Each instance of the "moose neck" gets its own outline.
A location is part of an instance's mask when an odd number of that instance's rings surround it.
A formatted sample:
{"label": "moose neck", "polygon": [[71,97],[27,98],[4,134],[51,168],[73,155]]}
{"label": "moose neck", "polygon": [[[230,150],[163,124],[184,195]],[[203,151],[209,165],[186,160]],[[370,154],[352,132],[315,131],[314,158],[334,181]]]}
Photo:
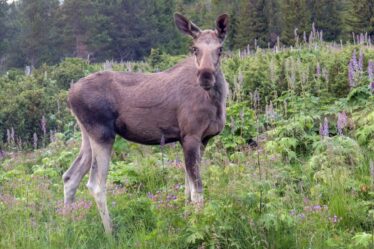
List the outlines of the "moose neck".
{"label": "moose neck", "polygon": [[213,101],[219,103],[224,104],[226,103],[227,89],[226,80],[225,82],[224,76],[221,70],[222,69],[218,69],[215,74],[216,82],[213,88],[208,91],[210,97]]}

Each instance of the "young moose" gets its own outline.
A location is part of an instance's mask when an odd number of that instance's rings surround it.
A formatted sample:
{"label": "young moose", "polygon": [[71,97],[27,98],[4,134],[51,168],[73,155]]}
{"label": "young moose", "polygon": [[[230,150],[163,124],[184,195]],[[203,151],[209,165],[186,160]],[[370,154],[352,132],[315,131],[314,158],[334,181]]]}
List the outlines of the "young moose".
{"label": "young moose", "polygon": [[224,127],[227,89],[227,85],[220,67],[220,58],[222,51],[222,45],[227,33],[228,17],[225,13],[216,19],[216,30],[201,30],[185,17],[179,14],[175,14],[175,23],[179,30],[193,38],[193,55],[175,66],[163,72],[150,74],[136,73],[106,72],[95,73],[81,79],[72,86],[69,92],[68,101],[70,108],[80,127],[82,135],[82,142],[80,153],[71,166],[63,176],[64,186],[64,201],[66,206],[73,202],[77,187],[85,174],[90,170],[89,180],[87,186],[96,201],[103,223],[106,232],[111,234],[112,226],[106,201],[106,183],[112,147],[116,134],[130,141],[148,145],[158,145],[163,137],[166,143],[179,141],[183,148],[185,160],[185,187],[186,199],[196,204],[203,203],[202,184],[199,169],[199,165],[201,158],[201,151],[210,138],[220,133]]}

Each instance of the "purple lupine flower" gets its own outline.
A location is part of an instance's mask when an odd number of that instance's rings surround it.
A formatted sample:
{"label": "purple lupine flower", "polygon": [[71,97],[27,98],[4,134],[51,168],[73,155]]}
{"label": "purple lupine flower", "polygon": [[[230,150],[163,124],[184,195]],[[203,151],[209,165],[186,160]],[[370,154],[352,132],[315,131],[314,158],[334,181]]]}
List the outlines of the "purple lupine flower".
{"label": "purple lupine flower", "polygon": [[312,31],[311,30],[309,37],[309,43],[312,43],[314,39],[314,36]]}
{"label": "purple lupine flower", "polygon": [[36,133],[34,133],[33,136],[33,146],[36,151],[37,147],[38,138]]}
{"label": "purple lupine flower", "polygon": [[351,60],[348,67],[348,76],[349,84],[350,88],[352,88],[356,86],[355,75],[355,71],[353,61]]}
{"label": "purple lupine flower", "polygon": [[260,101],[260,97],[258,89],[256,89],[254,93],[254,106],[256,110],[259,105]]}
{"label": "purple lupine flower", "polygon": [[318,61],[316,68],[316,73],[318,78],[320,78],[321,74],[321,71],[320,64]]}
{"label": "purple lupine flower", "polygon": [[266,116],[269,118],[267,119],[274,120],[275,118],[275,113],[272,101],[270,101],[269,105],[267,105]]}
{"label": "purple lupine flower", "polygon": [[374,92],[374,81],[370,83],[369,85],[369,89],[373,94]]}
{"label": "purple lupine flower", "polygon": [[354,50],[352,54],[351,61],[355,71],[358,71],[359,70],[359,66],[358,61],[356,55],[356,50]]}
{"label": "purple lupine flower", "polygon": [[47,121],[44,115],[43,114],[41,121],[41,126],[43,133],[44,137],[46,136],[47,130],[46,132]]}
{"label": "purple lupine flower", "polygon": [[320,122],[319,133],[322,139],[324,137],[323,133],[324,135],[323,124],[321,123]]}
{"label": "purple lupine flower", "polygon": [[363,61],[364,57],[363,59],[364,56],[362,50],[363,49],[360,49],[358,63],[358,69],[361,71],[363,71]]}
{"label": "purple lupine flower", "polygon": [[312,207],[312,210],[316,212],[318,212],[322,210],[322,207],[320,205],[316,205]]}
{"label": "purple lupine flower", "polygon": [[341,114],[339,111],[338,116],[337,127],[338,133],[339,135],[343,135],[343,131],[345,127],[346,127],[348,122],[346,113],[345,112],[341,112]]}
{"label": "purple lupine flower", "polygon": [[7,129],[7,144],[9,145],[11,142],[11,134],[9,129]]}
{"label": "purple lupine flower", "polygon": [[305,219],[305,215],[306,214],[302,213],[297,216],[301,219]]}
{"label": "purple lupine flower", "polygon": [[334,224],[338,223],[341,219],[336,215],[335,214],[331,217],[329,217],[329,220]]}
{"label": "purple lupine flower", "polygon": [[294,209],[293,208],[290,212],[291,217],[292,216],[295,216],[296,214],[296,210]]}
{"label": "purple lupine flower", "polygon": [[371,159],[370,162],[370,173],[372,181],[373,183],[374,181],[374,163]]}
{"label": "purple lupine flower", "polygon": [[11,129],[11,134],[10,135],[11,139],[11,143],[14,144],[15,144],[15,132],[13,126]]}
{"label": "purple lupine flower", "polygon": [[373,81],[374,79],[374,61],[370,60],[369,59],[368,66],[368,76],[370,81]]}
{"label": "purple lupine flower", "polygon": [[244,77],[242,72],[240,70],[238,76],[238,81],[239,85],[242,85],[244,81]]}
{"label": "purple lupine flower", "polygon": [[320,126],[320,130],[319,128],[320,135],[322,138],[330,136],[329,135],[329,131],[328,120],[326,116],[324,119],[324,123],[322,124],[321,122]]}
{"label": "purple lupine flower", "polygon": [[329,125],[327,117],[325,117],[324,120],[323,129],[323,133],[325,137],[328,137],[329,135]]}
{"label": "purple lupine flower", "polygon": [[236,129],[235,122],[234,118],[232,117],[230,117],[230,121],[232,121],[230,123],[231,133],[234,134]]}

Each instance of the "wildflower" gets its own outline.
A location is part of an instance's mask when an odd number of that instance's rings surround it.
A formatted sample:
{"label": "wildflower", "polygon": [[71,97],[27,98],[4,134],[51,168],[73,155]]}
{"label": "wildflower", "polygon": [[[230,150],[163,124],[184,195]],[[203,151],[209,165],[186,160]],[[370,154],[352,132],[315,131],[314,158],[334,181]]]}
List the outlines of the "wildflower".
{"label": "wildflower", "polygon": [[320,78],[321,74],[321,70],[320,65],[321,64],[317,63],[316,70],[317,77]]}
{"label": "wildflower", "polygon": [[76,221],[82,220],[86,215],[88,211],[92,206],[92,202],[90,201],[83,200],[79,200],[69,205],[64,205],[62,201],[58,201],[56,205],[56,210],[57,214],[67,217],[69,217]]}
{"label": "wildflower", "polygon": [[15,132],[13,127],[12,126],[10,135],[11,141],[12,142],[10,143],[15,144]]}
{"label": "wildflower", "polygon": [[324,120],[323,129],[323,133],[325,137],[328,137],[329,135],[329,126],[327,117],[325,117]]}
{"label": "wildflower", "polygon": [[329,135],[329,131],[328,120],[325,116],[324,121],[323,125],[321,122],[319,132],[320,132],[320,136],[323,138],[324,137],[328,137]]}
{"label": "wildflower", "polygon": [[230,124],[231,132],[233,135],[235,132],[236,127],[235,126],[235,122],[233,117],[230,117],[230,122],[231,120]]}
{"label": "wildflower", "polygon": [[334,214],[331,218],[330,216],[329,219],[332,223],[336,224],[337,223],[341,220],[338,216]]}
{"label": "wildflower", "polygon": [[305,214],[303,213],[301,213],[297,216],[301,219],[305,219]]}
{"label": "wildflower", "polygon": [[305,196],[303,200],[304,204],[308,204],[310,200],[306,197]]}
{"label": "wildflower", "polygon": [[358,63],[358,69],[359,71],[363,71],[363,58],[364,56],[362,51],[360,48]]}
{"label": "wildflower", "polygon": [[347,120],[347,116],[345,112],[340,112],[342,113],[338,113],[338,117],[337,126],[338,133],[339,135],[343,135],[343,129],[347,126],[348,122]]}
{"label": "wildflower", "polygon": [[7,129],[7,144],[9,145],[11,142],[11,134],[9,129]]}
{"label": "wildflower", "polygon": [[370,81],[373,81],[374,79],[374,61],[370,60],[369,59],[368,66],[368,76]]}
{"label": "wildflower", "polygon": [[370,83],[369,85],[369,89],[373,94],[374,92],[374,81]]}
{"label": "wildflower", "polygon": [[313,211],[318,212],[322,210],[322,209],[320,205],[316,205],[312,207],[312,209]]}
{"label": "wildflower", "polygon": [[353,61],[351,60],[348,67],[348,74],[349,86],[352,88],[356,86],[355,75],[355,67]]}
{"label": "wildflower", "polygon": [[36,151],[37,147],[38,138],[36,133],[34,133],[33,136],[33,146]]}
{"label": "wildflower", "polygon": [[238,81],[239,85],[242,85],[244,81],[244,77],[241,71],[239,71],[238,77]]}
{"label": "wildflower", "polygon": [[354,50],[352,54],[351,63],[352,61],[353,66],[355,71],[360,71],[359,59],[358,61],[356,54],[356,50]]}
{"label": "wildflower", "polygon": [[32,66],[26,66],[25,69],[25,75],[27,76],[31,75],[32,70],[31,67]]}
{"label": "wildflower", "polygon": [[104,64],[103,62],[103,70],[106,71],[112,71],[113,69],[113,63],[111,61],[107,60],[106,60]]}
{"label": "wildflower", "polygon": [[41,127],[43,132],[44,138],[46,135],[46,129],[47,121],[44,115],[43,114],[41,121]]}
{"label": "wildflower", "polygon": [[293,208],[290,212],[291,217],[292,216],[295,216],[296,214],[296,210],[294,209]]}
{"label": "wildflower", "polygon": [[275,114],[272,102],[271,100],[268,106],[267,104],[266,107],[265,113],[266,117],[270,120],[274,120],[275,118]]}
{"label": "wildflower", "polygon": [[254,93],[254,98],[253,96],[254,100],[253,98],[254,102],[254,106],[256,110],[259,105],[260,101],[260,97],[258,89],[256,89]]}
{"label": "wildflower", "polygon": [[373,184],[374,182],[374,164],[372,160],[370,160],[370,173]]}

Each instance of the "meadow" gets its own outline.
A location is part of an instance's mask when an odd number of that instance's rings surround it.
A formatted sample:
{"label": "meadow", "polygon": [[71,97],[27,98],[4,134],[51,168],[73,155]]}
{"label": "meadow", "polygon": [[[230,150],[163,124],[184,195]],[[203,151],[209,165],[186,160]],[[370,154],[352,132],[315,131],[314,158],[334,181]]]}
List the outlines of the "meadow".
{"label": "meadow", "polygon": [[225,55],[221,66],[231,89],[227,107],[227,121],[224,131],[210,142],[206,149],[201,167],[204,187],[205,205],[199,210],[185,204],[183,156],[179,143],[149,147],[130,143],[118,137],[114,146],[108,182],[108,202],[115,229],[113,237],[106,236],[94,201],[85,187],[86,176],[78,190],[76,202],[68,214],[63,211],[63,191],[62,174],[70,165],[78,153],[80,145],[80,133],[66,106],[67,89],[76,80],[92,72],[103,70],[152,72],[166,69],[181,59],[153,49],[149,58],[143,62],[92,64],[80,59],[68,58],[55,66],[43,65],[32,71],[11,70],[0,76],[0,131],[3,135],[0,157],[0,248],[199,248],[296,248],[344,248],[361,249],[374,248],[374,46],[363,37],[357,44],[338,44],[321,42],[315,32],[315,40],[288,48],[246,50]]}

